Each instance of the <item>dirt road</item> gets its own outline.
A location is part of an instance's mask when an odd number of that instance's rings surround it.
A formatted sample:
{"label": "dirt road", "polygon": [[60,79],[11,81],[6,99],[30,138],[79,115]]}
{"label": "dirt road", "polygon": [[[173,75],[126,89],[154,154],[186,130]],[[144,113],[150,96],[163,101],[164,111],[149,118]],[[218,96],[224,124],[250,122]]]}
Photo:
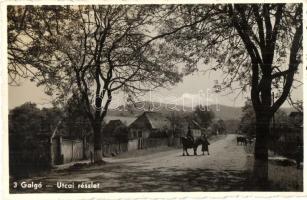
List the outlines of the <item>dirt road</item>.
{"label": "dirt road", "polygon": [[[25,181],[43,182],[43,189],[34,192],[139,192],[194,191],[241,191],[246,190],[246,180],[248,173],[246,166],[246,156],[243,146],[237,146],[235,139],[236,135],[227,135],[226,137],[213,143],[209,146],[210,150],[210,155],[201,155],[200,146],[198,150],[198,156],[182,156],[182,149],[176,149],[134,158],[111,158],[105,160],[109,163],[102,166],[93,166],[72,171],[65,170],[60,172],[54,172],[45,177],[37,177]],[[87,182],[99,183],[99,188],[85,189],[76,188],[80,181]],[[57,188],[57,184],[60,180],[64,183],[73,183],[75,188]],[[20,192],[31,192],[31,189],[25,190],[24,189]],[[190,149],[190,154],[192,154],[192,149]]]}

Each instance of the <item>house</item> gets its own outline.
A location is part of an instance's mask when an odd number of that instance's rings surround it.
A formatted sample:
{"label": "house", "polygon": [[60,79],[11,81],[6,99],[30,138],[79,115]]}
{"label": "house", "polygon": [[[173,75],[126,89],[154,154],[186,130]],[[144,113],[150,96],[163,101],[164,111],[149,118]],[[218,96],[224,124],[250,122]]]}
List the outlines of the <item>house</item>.
{"label": "house", "polygon": [[200,137],[202,133],[204,130],[205,129],[201,127],[195,120],[191,120],[189,123],[189,126],[191,130],[194,137],[194,138],[199,137]]}
{"label": "house", "polygon": [[201,126],[197,121],[193,120],[188,120],[184,122],[183,121],[182,128],[182,134],[178,137],[184,136],[182,137],[186,136],[187,133],[189,128],[190,128],[192,133],[194,137],[198,137],[202,135],[202,133],[204,133],[208,134],[205,128],[201,127]]}
{"label": "house", "polygon": [[137,118],[129,127],[128,146],[128,150],[132,150],[148,148],[167,145],[170,145],[171,135],[170,133],[172,132],[170,120],[167,117],[160,113],[151,111],[146,111]]}
{"label": "house", "polygon": [[[50,137],[51,155],[51,164],[61,164],[79,160],[92,158],[92,155],[94,151],[93,138],[92,139],[93,134],[88,133],[82,137],[80,134],[69,135],[68,133],[62,131],[59,124]],[[126,151],[127,149],[124,144],[127,143],[128,137],[128,127],[120,120],[111,120],[103,126],[102,135],[103,133],[102,142],[102,147],[103,153],[110,154],[114,152],[119,152]]]}
{"label": "house", "polygon": [[135,120],[129,127],[129,139],[141,138],[156,137],[162,136],[165,135],[166,137],[167,133],[171,130],[171,123],[169,119],[160,113],[156,112],[148,111],[146,111]]}
{"label": "house", "polygon": [[111,120],[105,125],[103,129],[103,133],[104,137],[103,138],[111,141],[122,142],[126,142],[128,138],[128,128],[121,120],[117,119],[118,120]]}

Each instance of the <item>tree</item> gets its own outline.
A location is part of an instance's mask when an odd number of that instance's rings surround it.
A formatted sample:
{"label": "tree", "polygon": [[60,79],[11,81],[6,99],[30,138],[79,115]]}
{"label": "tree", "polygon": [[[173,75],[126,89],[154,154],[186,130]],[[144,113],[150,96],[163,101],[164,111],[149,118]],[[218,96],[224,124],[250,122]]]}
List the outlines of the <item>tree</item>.
{"label": "tree", "polygon": [[224,121],[221,119],[218,120],[214,122],[213,122],[211,127],[212,129],[212,133],[217,134],[215,135],[219,134],[223,134],[225,131],[226,130]]}
{"label": "tree", "polygon": [[36,104],[29,102],[28,102],[11,110],[10,109],[9,118],[9,134],[12,135],[16,135],[21,138],[25,138],[40,132],[41,128],[41,122],[42,116],[40,111],[41,110],[36,107]]}
{"label": "tree", "polygon": [[202,127],[207,128],[212,122],[213,117],[214,119],[214,114],[210,109],[209,111],[208,107],[204,107],[201,105],[199,105],[195,107],[194,113],[194,117],[195,119]]}
{"label": "tree", "polygon": [[220,134],[221,134],[225,133],[226,129],[226,126],[224,120],[220,119],[217,121],[218,126],[218,130]]}
{"label": "tree", "polygon": [[250,137],[254,135],[255,135],[256,131],[255,130],[255,123],[256,121],[255,114],[252,103],[250,99],[248,99],[245,103],[245,104],[242,108],[242,115],[239,128],[240,132],[249,136]]}
{"label": "tree", "polygon": [[28,78],[36,82],[38,86],[43,85],[47,94],[55,96],[58,102],[63,102],[74,93],[79,93],[78,100],[83,106],[94,133],[94,160],[98,162],[102,160],[101,145],[101,123],[106,115],[114,93],[121,91],[129,94],[136,95],[160,87],[166,87],[181,81],[183,73],[174,68],[176,63],[186,61],[189,57],[178,57],[175,49],[165,43],[163,37],[176,32],[186,26],[178,27],[170,31],[155,35],[153,33],[154,27],[158,26],[162,17],[157,15],[167,14],[163,7],[138,5],[108,5],[104,6],[8,6],[8,37],[9,73],[11,83],[17,83],[16,78],[20,77]]}
{"label": "tree", "polygon": [[171,137],[176,137],[178,138],[186,134],[185,125],[187,120],[187,118],[189,118],[190,113],[183,113],[179,111],[173,111],[169,113],[167,117],[169,120],[171,124],[172,133]]}
{"label": "tree", "polygon": [[[258,185],[262,186],[266,185],[268,177],[268,138],[270,130],[270,122],[272,117],[289,95],[294,80],[294,76],[301,62],[302,44],[302,4],[227,4],[223,5],[218,4],[214,5],[193,5],[177,7],[179,11],[173,13],[180,13],[175,17],[171,17],[166,20],[174,22],[166,24],[165,29],[172,29],[174,24],[193,24],[190,28],[179,32],[171,36],[168,41],[172,42],[183,50],[183,54],[189,52],[192,58],[205,64],[212,63],[208,70],[222,70],[226,75],[223,80],[223,89],[230,88],[233,90],[239,89],[243,92],[250,88],[251,99],[256,118],[255,171],[255,178]],[[273,104],[271,94],[273,90],[277,94],[277,99]],[[238,83],[239,87],[233,88],[234,83]],[[190,21],[199,23],[194,24]]]}
{"label": "tree", "polygon": [[67,100],[66,104],[63,109],[63,116],[61,119],[61,125],[59,131],[62,131],[66,133],[64,134],[73,138],[82,138],[92,136],[93,133],[90,122],[86,115],[86,110],[84,109],[83,102],[78,100],[82,99],[79,94],[74,94]]}
{"label": "tree", "polygon": [[[9,69],[9,75],[19,75],[19,72],[30,71],[31,77],[43,79],[37,82],[43,84],[49,93],[53,89],[64,91],[78,90],[81,94],[96,137],[100,138],[101,121],[105,115],[112,98],[112,93],[117,90],[122,89],[130,93],[144,91],[144,87],[140,87],[140,83],[153,87],[158,87],[178,82],[181,78],[180,73],[173,68],[177,62],[189,61],[189,64],[183,73],[191,72],[197,69],[197,63],[211,64],[207,70],[222,70],[226,74],[222,82],[223,88],[239,89],[244,92],[250,89],[252,102],[256,117],[255,174],[258,185],[267,181],[268,175],[268,139],[270,123],[272,117],[289,95],[298,67],[301,62],[302,44],[302,4],[216,4],[212,5],[183,5],[157,6],[90,6],[72,7],[68,6],[34,7],[8,7]],[[95,143],[95,158],[100,159],[100,145]],[[90,104],[91,97],[95,100],[95,109],[91,111]],[[277,99],[273,104],[271,96],[272,91],[276,92]],[[156,36],[148,35],[158,26],[159,30]],[[239,83],[239,88],[233,88],[234,83]],[[28,12],[30,17],[26,17]]]}
{"label": "tree", "polygon": [[[240,130],[244,133],[250,136],[253,136],[256,132],[255,126],[256,120],[255,111],[254,111],[252,103],[250,99],[248,99],[245,103],[245,104],[242,108],[242,112],[243,114],[241,118],[240,125]],[[288,117],[285,111],[281,110],[279,110],[274,114],[274,118],[272,119],[273,123],[272,125],[271,123],[271,128],[273,129],[276,127],[280,127],[288,124]]]}
{"label": "tree", "polygon": [[40,110],[34,103],[28,102],[20,106],[16,107],[9,112],[9,149],[10,157],[9,155],[10,175],[14,177],[14,178],[27,175],[32,172],[36,172],[50,168],[50,156],[48,151],[50,140],[50,133],[52,129],[56,124],[59,115],[59,111],[55,109],[47,109],[47,108]]}
{"label": "tree", "polygon": [[[284,4],[272,5],[265,4],[261,6],[252,6],[248,7],[242,6],[229,6],[229,13],[232,18],[234,25],[242,40],[250,58],[251,62],[252,75],[251,79],[252,83],[251,88],[251,97],[256,117],[256,139],[255,150],[256,166],[255,170],[256,176],[260,177],[259,182],[263,181],[267,182],[268,174],[268,139],[270,131],[270,122],[272,117],[289,95],[293,80],[294,75],[298,68],[299,63],[301,62],[298,54],[302,46],[302,4],[297,5],[296,9],[287,8]],[[282,46],[283,40],[288,39],[289,34],[288,31],[293,33],[293,37],[290,51],[290,55],[287,70],[280,70],[282,63],[277,60],[281,58]],[[272,104],[272,86],[280,84],[273,84],[282,78],[284,79],[284,85],[281,93],[277,101]],[[249,10],[253,12],[258,29],[256,34],[252,30],[252,26],[248,25],[248,14]],[[289,19],[293,18],[293,24],[290,30],[288,30],[288,25],[286,21],[286,11],[294,13]],[[272,25],[271,17],[275,21],[274,25]],[[277,58],[274,61],[274,54]],[[235,16],[240,16],[239,19]],[[265,23],[265,29],[263,26]],[[280,39],[278,40],[278,35]]]}

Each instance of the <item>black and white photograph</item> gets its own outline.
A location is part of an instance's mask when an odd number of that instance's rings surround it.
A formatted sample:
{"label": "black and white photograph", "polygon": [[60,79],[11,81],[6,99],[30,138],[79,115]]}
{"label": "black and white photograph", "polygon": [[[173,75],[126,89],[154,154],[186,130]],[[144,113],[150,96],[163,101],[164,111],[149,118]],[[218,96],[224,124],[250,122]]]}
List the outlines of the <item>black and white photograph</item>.
{"label": "black and white photograph", "polygon": [[7,63],[1,67],[6,76],[7,102],[5,109],[7,144],[8,189],[8,194],[59,193],[126,193],[183,192],[291,192],[304,193],[303,79],[306,68],[303,64],[303,28],[304,3],[238,3],[224,2],[191,4],[183,3],[171,4],[145,3],[98,3],[36,4],[32,3],[18,5],[18,1],[4,6],[6,30],[7,45],[2,54]]}

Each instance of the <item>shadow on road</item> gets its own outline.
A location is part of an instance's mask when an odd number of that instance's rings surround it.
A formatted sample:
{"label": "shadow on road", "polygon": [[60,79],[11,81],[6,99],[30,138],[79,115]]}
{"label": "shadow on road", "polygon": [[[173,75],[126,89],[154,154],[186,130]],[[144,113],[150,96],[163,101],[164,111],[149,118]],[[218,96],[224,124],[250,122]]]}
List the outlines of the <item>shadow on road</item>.
{"label": "shadow on road", "polygon": [[[246,187],[246,179],[247,175],[246,172],[230,170],[220,171],[205,169],[193,169],[161,168],[150,169],[142,168],[140,170],[139,166],[122,166],[118,165],[114,166],[110,165],[103,168],[103,174],[101,169],[83,169],[78,171],[78,177],[82,177],[82,175],[87,175],[87,177],[92,177],[87,181],[100,182],[100,189],[88,189],[83,191],[79,189],[57,189],[56,187],[50,188],[45,188],[42,190],[36,192],[86,192],[178,192],[213,191],[244,191]],[[48,177],[48,179],[44,178],[37,179],[34,181],[41,181],[45,184],[51,184],[56,186],[56,181],[61,179],[67,181],[75,175],[68,171],[64,171]],[[19,193],[22,191],[13,190],[12,193]],[[23,191],[23,193],[34,192],[30,190]]]}

